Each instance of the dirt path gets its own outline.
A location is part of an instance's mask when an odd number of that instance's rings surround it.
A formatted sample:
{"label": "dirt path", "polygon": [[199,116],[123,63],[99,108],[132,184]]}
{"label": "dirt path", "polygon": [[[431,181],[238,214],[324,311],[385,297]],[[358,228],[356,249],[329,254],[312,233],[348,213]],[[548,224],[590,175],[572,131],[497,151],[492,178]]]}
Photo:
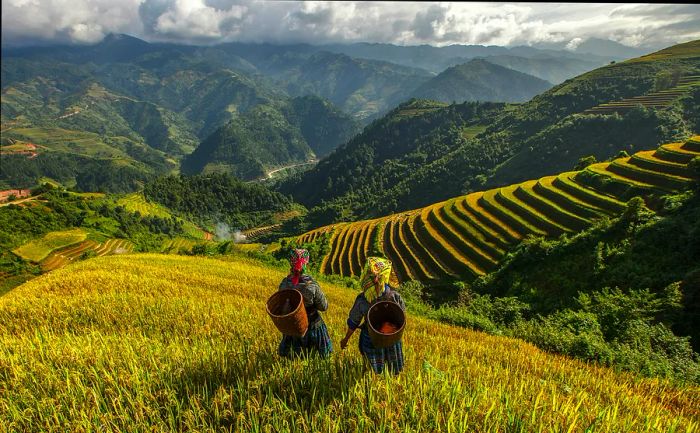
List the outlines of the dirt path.
{"label": "dirt path", "polygon": [[0,202],[0,207],[7,206],[11,204],[17,204],[37,199],[40,196],[30,196],[32,197],[27,197],[22,199],[18,199],[10,202]]}

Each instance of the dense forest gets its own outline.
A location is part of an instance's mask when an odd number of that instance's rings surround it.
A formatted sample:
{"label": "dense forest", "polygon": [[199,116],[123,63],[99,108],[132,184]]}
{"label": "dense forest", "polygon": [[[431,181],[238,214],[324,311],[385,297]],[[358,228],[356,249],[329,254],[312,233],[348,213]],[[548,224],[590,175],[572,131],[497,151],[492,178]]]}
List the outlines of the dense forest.
{"label": "dense forest", "polygon": [[[362,132],[317,165],[314,169],[291,178],[279,186],[281,192],[292,195],[294,199],[308,207],[314,207],[307,218],[311,226],[318,226],[338,220],[349,220],[378,214],[390,206],[375,200],[385,190],[399,183],[412,172],[427,164],[437,160],[467,141],[472,131],[478,131],[508,106],[500,103],[477,103],[473,102],[451,105],[426,100],[412,100],[402,104],[385,117],[374,122]],[[395,200],[387,196],[388,201]]]}
{"label": "dense forest", "polygon": [[551,83],[524,73],[491,63],[482,59],[475,59],[466,63],[449,68],[422,85],[412,93],[413,97],[444,102],[485,101],[524,102],[552,87]]}
{"label": "dense forest", "polygon": [[182,173],[189,174],[220,172],[226,172],[242,179],[247,180],[266,177],[268,170],[280,166],[304,163],[330,152],[351,138],[359,130],[359,124],[346,114],[341,112],[328,102],[313,96],[294,98],[282,104],[260,104],[218,129],[208,137],[190,154],[182,160]]}
{"label": "dense forest", "polygon": [[219,223],[225,223],[233,229],[244,229],[275,222],[275,215],[293,209],[293,202],[287,197],[256,183],[246,183],[226,173],[215,173],[210,175],[178,176],[169,176],[158,178],[146,184],[143,192],[147,199],[165,206],[177,214],[187,218],[202,226],[211,227]]}

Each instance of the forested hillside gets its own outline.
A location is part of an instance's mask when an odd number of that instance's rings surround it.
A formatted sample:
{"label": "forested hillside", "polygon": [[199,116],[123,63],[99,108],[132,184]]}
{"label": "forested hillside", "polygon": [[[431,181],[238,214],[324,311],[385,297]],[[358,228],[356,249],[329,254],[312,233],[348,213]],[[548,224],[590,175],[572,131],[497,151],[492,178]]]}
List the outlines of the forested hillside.
{"label": "forested hillside", "polygon": [[437,160],[469,140],[471,136],[483,130],[507,105],[496,103],[466,103],[449,106],[434,101],[412,100],[399,106],[386,116],[374,122],[361,133],[321,162],[311,170],[288,180],[279,187],[281,191],[308,207],[317,206],[327,200],[328,205],[320,206],[309,217],[309,228],[337,220],[350,220],[361,216],[378,215],[388,204],[373,201],[386,189],[396,184],[424,165]]}
{"label": "forested hillside", "polygon": [[[215,165],[237,164],[246,170],[230,169],[232,173],[251,178],[265,175],[265,169],[272,168],[326,154],[355,134],[358,124],[327,101],[312,97],[290,99],[284,91],[245,60],[219,49],[147,43],[124,35],[112,35],[95,46],[15,49],[3,53],[2,72],[2,102],[3,160],[9,168],[0,174],[0,182],[7,187],[33,187],[44,176],[79,190],[123,192],[136,190],[153,177],[177,170],[179,159],[193,151],[204,140],[204,150],[228,122],[238,122],[229,129],[246,129],[251,123],[266,122],[257,131],[240,133],[233,163],[221,154]],[[25,144],[35,146],[32,159],[10,147]],[[189,172],[200,172],[207,162],[191,163],[184,165]],[[197,153],[192,161],[208,158]],[[254,150],[261,146],[267,146],[265,153]]]}
{"label": "forested hillside", "polygon": [[[616,156],[622,150],[629,152],[651,149],[659,143],[685,139],[695,131],[698,123],[698,92],[690,89],[673,104],[662,107],[639,108],[619,115],[582,114],[585,110],[599,104],[645,94],[664,86],[672,86],[673,77],[694,76],[700,72],[700,40],[676,46],[636,59],[609,65],[560,84],[523,104],[503,109],[483,123],[485,128],[461,135],[459,131],[466,124],[458,122],[451,129],[449,121],[433,123],[422,132],[422,140],[438,140],[443,147],[437,159],[424,158],[399,176],[384,177],[381,183],[373,181],[374,177],[360,176],[365,164],[359,162],[353,166],[345,161],[355,160],[355,155],[380,155],[379,149],[394,141],[397,133],[380,134],[378,128],[391,122],[393,114],[370,126],[366,131],[296,182],[291,182],[282,189],[309,207],[318,206],[325,200],[324,208],[335,208],[334,212],[326,213],[325,223],[362,217],[371,217],[414,208],[472,191],[516,182],[574,168],[580,159],[592,154],[600,161]],[[329,175],[334,184],[323,189],[324,193],[311,196],[302,185],[313,180],[319,185],[321,170]],[[373,159],[373,171],[391,173],[395,169],[387,160]],[[343,185],[352,184],[352,188],[338,188],[332,192],[337,179],[343,179]],[[419,128],[411,127],[409,137],[417,138]],[[459,111],[458,105],[441,109],[446,111]]]}
{"label": "forested hillside", "polygon": [[259,184],[243,182],[227,174],[212,174],[208,175],[184,176],[171,176],[159,178],[147,184],[144,189],[144,196],[150,201],[163,205],[179,215],[194,221],[204,227],[214,227],[219,223],[225,223],[232,229],[241,230],[257,226],[279,222],[278,215],[293,210],[293,204],[290,199]]}
{"label": "forested hillside", "polygon": [[281,166],[312,161],[319,156],[323,156],[348,140],[358,132],[360,126],[351,117],[334,108],[331,104],[314,96],[292,98],[283,104],[266,104],[255,107],[218,129],[204,140],[192,153],[184,158],[182,164],[182,172],[186,174],[225,172],[246,180],[266,177],[269,170]]}
{"label": "forested hillside", "polygon": [[510,102],[524,102],[552,87],[551,83],[526,74],[491,63],[487,60],[475,59],[463,64],[451,67],[447,69],[422,85],[412,93],[413,97],[444,102],[485,101]]}
{"label": "forested hillside", "polygon": [[[412,46],[399,46],[390,44],[372,43],[338,44],[323,46],[325,50],[346,54],[355,57],[387,61],[402,65],[424,69],[437,74],[452,66],[465,63],[474,58],[493,59],[495,63],[556,83],[617,60],[621,60],[638,56],[640,51],[627,47],[616,50],[600,50],[593,42],[587,42],[580,46],[587,51],[561,49],[545,49],[528,46],[511,47],[475,45],[453,45],[438,47],[428,45]],[[547,76],[554,73],[561,79],[553,81]],[[511,65],[502,65],[506,58],[510,58]],[[530,69],[535,65],[547,65],[545,68]]]}

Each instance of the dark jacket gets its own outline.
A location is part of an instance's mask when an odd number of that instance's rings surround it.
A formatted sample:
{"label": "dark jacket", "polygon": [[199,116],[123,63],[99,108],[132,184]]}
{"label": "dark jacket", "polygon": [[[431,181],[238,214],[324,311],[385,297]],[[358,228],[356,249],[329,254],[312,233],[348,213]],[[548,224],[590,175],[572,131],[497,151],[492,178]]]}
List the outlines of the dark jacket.
{"label": "dark jacket", "polygon": [[309,329],[318,326],[323,321],[318,311],[326,311],[328,308],[328,302],[326,297],[319,285],[311,276],[305,275],[301,275],[297,286],[293,285],[291,277],[288,276],[280,282],[279,290],[291,289],[295,289],[300,291],[303,297],[304,304],[309,321]]}
{"label": "dark jacket", "polygon": [[405,311],[406,307],[404,302],[399,293],[392,289],[386,284],[384,292],[371,303],[367,299],[364,294],[364,292],[359,294],[356,298],[353,307],[351,308],[347,322],[348,327],[354,330],[360,327],[364,329],[366,326],[366,319],[365,318],[370,307],[376,302],[388,300],[395,302]]}

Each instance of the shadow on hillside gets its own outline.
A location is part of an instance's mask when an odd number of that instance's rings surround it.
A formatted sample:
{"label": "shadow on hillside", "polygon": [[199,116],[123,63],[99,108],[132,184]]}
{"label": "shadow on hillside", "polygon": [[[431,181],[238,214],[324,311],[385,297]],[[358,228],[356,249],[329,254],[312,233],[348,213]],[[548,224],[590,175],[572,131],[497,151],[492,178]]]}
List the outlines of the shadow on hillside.
{"label": "shadow on hillside", "polygon": [[[293,412],[313,413],[334,401],[353,394],[354,385],[368,372],[360,357],[350,357],[341,355],[336,351],[329,359],[322,359],[316,355],[302,356],[290,359],[281,358],[275,350],[252,351],[244,350],[231,353],[227,356],[207,362],[203,360],[195,365],[186,365],[172,372],[174,388],[182,407],[188,407],[191,400],[198,400],[198,406],[210,411],[211,421],[217,422],[226,427],[234,425],[238,411],[246,413],[248,400],[254,398],[258,403],[268,405],[270,400],[277,400]],[[222,389],[230,396],[224,404],[233,412],[230,418],[217,418],[214,414],[214,398]]]}

